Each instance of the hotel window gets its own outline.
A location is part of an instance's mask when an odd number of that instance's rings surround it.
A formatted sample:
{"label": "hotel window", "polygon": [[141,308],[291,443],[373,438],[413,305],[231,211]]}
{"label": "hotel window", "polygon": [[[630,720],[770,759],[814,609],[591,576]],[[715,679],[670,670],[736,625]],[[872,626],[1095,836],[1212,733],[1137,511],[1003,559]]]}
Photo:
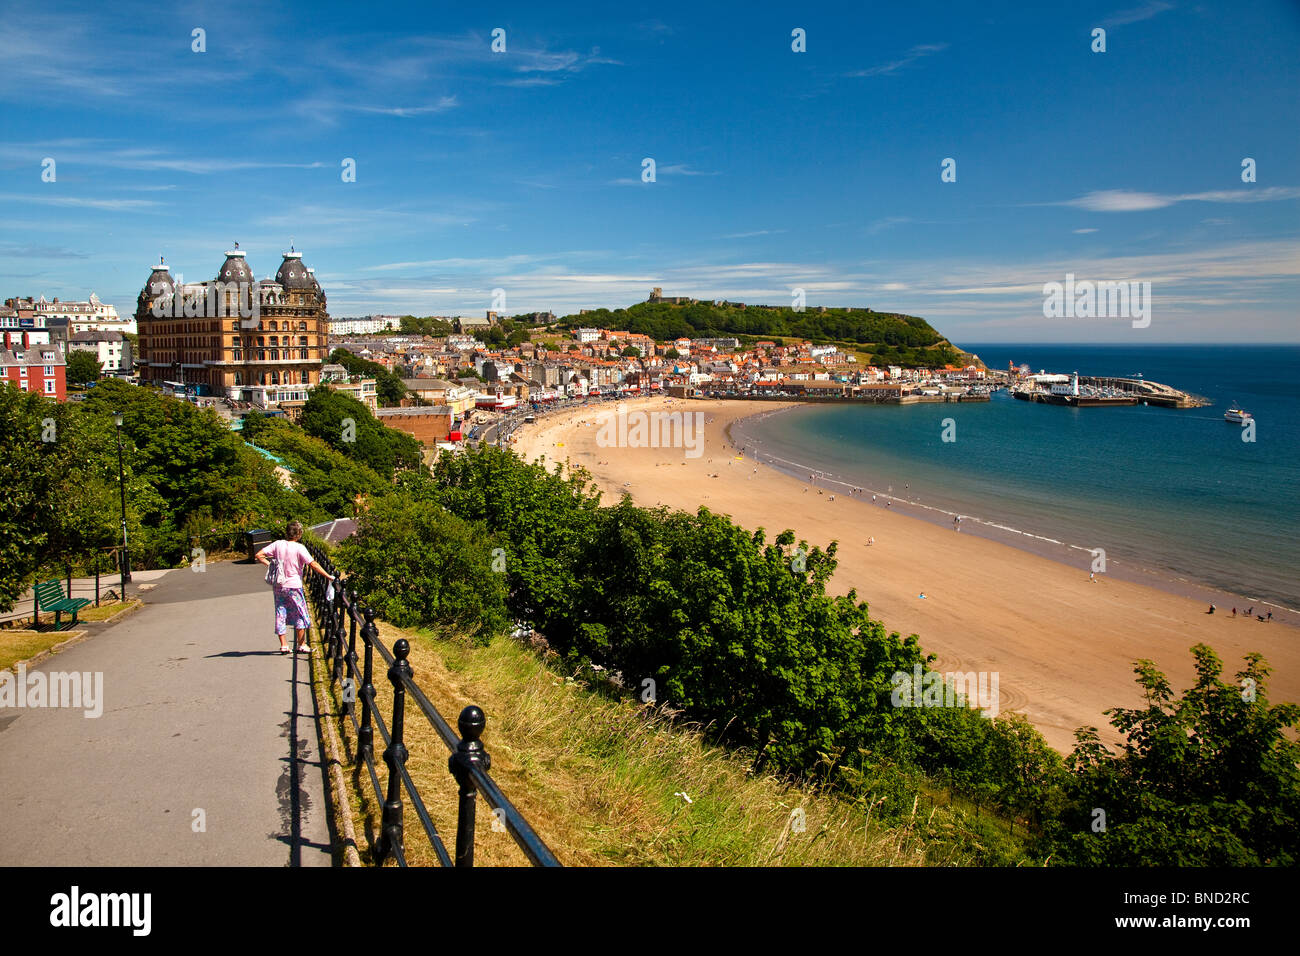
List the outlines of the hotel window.
{"label": "hotel window", "polygon": [[54,375],[54,371],[53,366],[47,365],[44,368],[44,374],[46,377],[50,377]]}
{"label": "hotel window", "polygon": [[299,321],[299,331],[307,331],[307,321]]}
{"label": "hotel window", "polygon": [[272,320],[269,324],[270,331],[276,331],[278,328],[276,321]]}
{"label": "hotel window", "polygon": [[51,379],[47,379],[45,382],[45,392],[48,394],[55,394],[56,390],[56,385],[55,381]]}
{"label": "hotel window", "polygon": [[302,370],[300,374],[300,380],[301,384],[310,384],[309,378],[309,374],[307,370]]}
{"label": "hotel window", "polygon": [[28,368],[25,366],[20,366],[20,375],[22,378],[26,378],[28,374]]}
{"label": "hotel window", "polygon": [[306,347],[308,344],[308,340],[306,336],[299,336],[299,347]]}

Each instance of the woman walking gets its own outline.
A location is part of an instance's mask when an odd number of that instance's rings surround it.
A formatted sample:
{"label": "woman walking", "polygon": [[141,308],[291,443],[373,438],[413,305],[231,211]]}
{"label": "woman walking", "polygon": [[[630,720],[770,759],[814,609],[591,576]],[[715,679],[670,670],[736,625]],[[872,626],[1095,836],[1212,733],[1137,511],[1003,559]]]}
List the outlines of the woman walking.
{"label": "woman walking", "polygon": [[316,573],[332,581],[336,579],[314,560],[306,547],[300,543],[304,528],[299,521],[291,521],[286,530],[286,538],[278,540],[262,549],[255,557],[259,562],[269,566],[273,558],[277,563],[277,573],[274,582],[275,618],[275,631],[280,643],[281,654],[289,654],[290,648],[285,641],[287,628],[292,627],[296,631],[297,651],[308,652],[307,633],[311,623],[304,591],[303,570],[309,567]]}

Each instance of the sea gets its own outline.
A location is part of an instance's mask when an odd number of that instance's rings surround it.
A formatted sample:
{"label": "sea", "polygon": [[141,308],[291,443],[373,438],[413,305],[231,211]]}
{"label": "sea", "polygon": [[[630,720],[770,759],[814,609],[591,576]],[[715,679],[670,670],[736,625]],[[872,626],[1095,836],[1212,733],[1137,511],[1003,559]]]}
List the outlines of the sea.
{"label": "sea", "polygon": [[[1221,612],[1237,605],[1300,624],[1300,345],[1123,346],[963,344],[991,369],[1026,364],[1034,371],[1145,378],[1208,398],[1209,407],[1179,410],[1145,406],[1074,408],[1016,401],[1004,390],[985,403],[894,405],[820,404],[756,415],[732,426],[732,440],[781,470],[843,492],[849,487],[862,488],[862,504],[899,510],[949,527],[958,516],[960,533],[984,535],[1075,566],[1087,575],[1103,560],[1103,573],[1221,602]],[[1255,416],[1254,441],[1243,441],[1243,426],[1224,422],[1224,412],[1235,404]]]}

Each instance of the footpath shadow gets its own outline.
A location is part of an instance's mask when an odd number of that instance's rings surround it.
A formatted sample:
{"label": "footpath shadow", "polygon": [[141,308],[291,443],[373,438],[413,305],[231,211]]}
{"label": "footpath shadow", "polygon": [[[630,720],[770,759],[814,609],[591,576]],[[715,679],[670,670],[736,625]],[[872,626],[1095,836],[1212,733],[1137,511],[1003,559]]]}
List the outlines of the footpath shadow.
{"label": "footpath shadow", "polygon": [[[288,744],[276,790],[282,830],[271,838],[287,845],[289,854],[286,866],[302,867],[304,848],[331,853],[335,844],[333,820],[328,820],[328,807],[315,807],[311,794],[304,784],[305,775],[316,773],[329,785],[319,745],[313,746],[313,740],[320,741],[311,683],[311,665],[309,654],[294,652],[290,679],[290,700],[285,722],[281,726]],[[308,821],[314,813],[325,814],[328,821],[327,840],[323,842],[314,841],[306,835]],[[279,651],[271,651],[276,656],[280,656]]]}

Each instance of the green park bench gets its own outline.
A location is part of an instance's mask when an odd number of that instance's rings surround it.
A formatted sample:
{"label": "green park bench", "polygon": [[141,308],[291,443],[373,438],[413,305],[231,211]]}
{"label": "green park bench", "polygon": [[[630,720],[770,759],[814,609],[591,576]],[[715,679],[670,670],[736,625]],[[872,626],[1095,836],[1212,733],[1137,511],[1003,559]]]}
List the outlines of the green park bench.
{"label": "green park bench", "polygon": [[[92,603],[89,599],[76,599],[65,596],[60,580],[52,579],[35,585],[34,623],[39,623],[39,614],[42,609],[55,613],[55,630],[61,630],[75,626],[78,622],[77,616],[80,609]],[[61,614],[70,611],[73,618],[65,624],[61,620]]]}

